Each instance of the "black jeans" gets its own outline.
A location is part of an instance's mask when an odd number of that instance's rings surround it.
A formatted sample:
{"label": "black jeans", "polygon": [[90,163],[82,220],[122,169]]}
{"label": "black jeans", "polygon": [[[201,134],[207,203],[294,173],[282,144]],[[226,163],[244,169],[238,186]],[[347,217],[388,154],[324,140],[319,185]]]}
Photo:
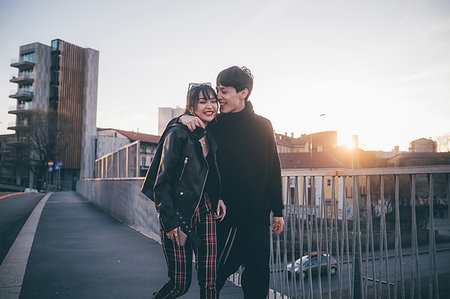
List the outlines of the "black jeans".
{"label": "black jeans", "polygon": [[218,265],[217,290],[220,291],[230,275],[236,272],[239,266],[243,265],[244,269],[241,280],[244,298],[249,299],[265,299],[268,293],[269,287],[269,279],[270,273],[269,268],[270,246],[270,231],[268,226],[238,227],[240,228],[226,226],[222,224],[217,224],[218,248]]}

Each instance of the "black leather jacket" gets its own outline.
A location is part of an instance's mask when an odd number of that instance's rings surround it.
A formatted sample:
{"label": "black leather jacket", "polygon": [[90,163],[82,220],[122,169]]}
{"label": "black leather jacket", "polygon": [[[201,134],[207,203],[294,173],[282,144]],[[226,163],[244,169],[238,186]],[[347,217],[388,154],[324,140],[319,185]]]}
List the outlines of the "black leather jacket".
{"label": "black leather jacket", "polygon": [[[220,178],[216,157],[217,145],[213,138],[203,128],[198,128],[194,132],[190,132],[185,125],[176,123],[167,128],[163,135],[161,157],[153,188],[154,198],[157,210],[160,216],[160,221],[164,231],[168,232],[179,226],[190,236],[196,239],[192,234],[192,220],[194,212],[202,198],[208,175],[211,170],[216,172],[218,190],[214,190],[208,194],[214,211],[220,198],[221,189]],[[209,165],[206,159],[203,155],[201,145],[199,141],[206,133],[209,145],[209,152],[212,156],[213,165]],[[150,176],[148,172],[143,188],[142,192],[148,193],[151,187],[147,181]]]}

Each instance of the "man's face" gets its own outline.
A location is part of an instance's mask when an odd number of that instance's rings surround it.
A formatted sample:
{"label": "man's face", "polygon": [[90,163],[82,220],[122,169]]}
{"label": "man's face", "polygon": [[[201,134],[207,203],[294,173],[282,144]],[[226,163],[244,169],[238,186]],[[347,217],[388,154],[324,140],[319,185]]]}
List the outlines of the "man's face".
{"label": "man's face", "polygon": [[220,107],[220,113],[233,113],[241,111],[245,108],[245,100],[244,100],[247,95],[247,88],[237,93],[235,87],[229,87],[218,85],[217,88],[217,97],[219,101]]}

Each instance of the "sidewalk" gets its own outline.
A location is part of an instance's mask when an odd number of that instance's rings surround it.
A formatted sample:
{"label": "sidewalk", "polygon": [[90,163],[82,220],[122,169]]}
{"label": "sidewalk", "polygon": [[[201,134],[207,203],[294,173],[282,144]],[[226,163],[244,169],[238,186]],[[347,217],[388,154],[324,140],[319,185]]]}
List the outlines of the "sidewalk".
{"label": "sidewalk", "polygon": [[[76,193],[72,192],[60,192],[52,194],[44,207],[37,227],[27,265],[19,298],[131,298],[151,298],[153,292],[159,288],[167,279],[167,272],[163,253],[160,244],[146,237],[106,214]],[[228,282],[221,293],[221,298],[243,298],[241,289]],[[183,298],[199,298],[199,289],[194,278],[190,290]]]}

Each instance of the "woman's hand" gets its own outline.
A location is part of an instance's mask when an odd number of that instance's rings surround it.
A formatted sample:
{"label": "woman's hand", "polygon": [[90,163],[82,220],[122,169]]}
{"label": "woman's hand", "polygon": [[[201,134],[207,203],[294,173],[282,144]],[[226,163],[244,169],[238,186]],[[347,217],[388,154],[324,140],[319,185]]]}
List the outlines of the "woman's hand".
{"label": "woman's hand", "polygon": [[180,122],[186,126],[188,127],[188,128],[192,133],[196,128],[198,126],[204,128],[205,128],[205,124],[196,116],[195,116],[184,114],[179,118],[179,122]]}
{"label": "woman's hand", "polygon": [[226,215],[226,207],[223,201],[221,200],[218,201],[218,202],[216,214],[216,219],[220,219],[220,221],[222,221]]}
{"label": "woman's hand", "polygon": [[167,233],[166,234],[167,237],[173,241],[175,241],[177,245],[180,245],[179,233],[180,227],[178,227],[172,230]]}

